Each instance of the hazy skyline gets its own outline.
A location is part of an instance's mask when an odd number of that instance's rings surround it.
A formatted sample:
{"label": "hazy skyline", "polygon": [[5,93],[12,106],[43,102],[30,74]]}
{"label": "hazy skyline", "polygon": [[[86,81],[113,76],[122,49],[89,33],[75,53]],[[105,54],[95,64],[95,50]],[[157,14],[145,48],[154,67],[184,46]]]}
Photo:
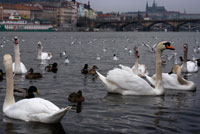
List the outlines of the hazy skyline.
{"label": "hazy skyline", "polygon": [[[90,2],[91,7],[96,11],[110,12],[115,11],[113,12],[118,12],[137,11],[145,11],[146,6],[146,2],[148,1],[150,7],[152,4],[154,0],[93,0],[89,0]],[[155,0],[158,6],[165,6],[166,10],[171,11],[177,11],[184,12],[185,9],[187,13],[200,13],[200,7],[199,9],[200,1],[200,0]],[[76,0],[79,2],[86,3],[89,1],[87,0]]]}

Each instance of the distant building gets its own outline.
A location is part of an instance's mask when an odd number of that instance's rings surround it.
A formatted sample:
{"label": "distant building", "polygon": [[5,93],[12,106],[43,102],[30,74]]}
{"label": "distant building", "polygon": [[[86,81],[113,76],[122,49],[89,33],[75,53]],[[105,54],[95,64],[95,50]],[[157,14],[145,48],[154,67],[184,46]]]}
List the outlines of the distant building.
{"label": "distant building", "polygon": [[157,6],[157,3],[156,5],[155,0],[154,1],[151,7],[148,5],[148,1],[146,4],[146,12],[149,13],[159,13],[166,12],[166,10],[164,6]]}

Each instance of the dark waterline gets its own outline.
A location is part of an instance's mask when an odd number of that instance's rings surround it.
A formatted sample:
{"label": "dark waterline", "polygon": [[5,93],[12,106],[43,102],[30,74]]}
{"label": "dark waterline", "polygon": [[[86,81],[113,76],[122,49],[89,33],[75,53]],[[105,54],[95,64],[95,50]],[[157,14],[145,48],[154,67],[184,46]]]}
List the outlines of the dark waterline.
{"label": "dark waterline", "polygon": [[[188,58],[192,59],[193,51],[193,46],[199,46],[195,44],[195,40],[200,40],[200,34],[195,32],[169,32],[165,33],[159,32],[96,32],[91,32],[87,33],[81,32],[52,32],[48,33],[42,32],[0,32],[0,44],[6,45],[2,48],[0,46],[0,69],[4,69],[2,59],[3,55],[7,53],[14,55],[12,38],[17,35],[20,40],[21,59],[28,69],[32,67],[34,71],[43,73],[44,78],[36,80],[28,80],[21,76],[14,76],[15,87],[28,87],[35,84],[41,94],[36,97],[46,98],[60,107],[63,107],[74,104],[68,101],[68,95],[79,90],[82,90],[86,100],[82,103],[81,112],[77,112],[75,107],[66,115],[60,124],[55,124],[29,123],[22,121],[5,118],[1,109],[0,112],[0,133],[19,134],[25,133],[32,134],[55,133],[59,134],[66,133],[151,133],[164,133],[168,134],[177,133],[194,134],[200,132],[200,115],[199,72],[189,76],[188,79],[197,83],[197,92],[192,92],[167,90],[164,96],[123,96],[115,94],[108,94],[106,89],[96,77],[82,75],[80,72],[85,63],[88,63],[90,67],[95,64],[99,67],[98,71],[105,75],[108,71],[121,64],[132,67],[134,63],[134,55],[123,49],[127,47],[131,49],[138,44],[150,42],[151,46],[163,40],[171,41],[177,52],[177,57],[183,55],[183,44],[188,42],[189,48]],[[44,71],[44,66],[41,62],[37,60],[37,41],[41,41],[45,51],[53,53],[53,59],[50,60],[49,63],[57,62],[59,65],[59,69],[57,73],[48,73]],[[144,47],[139,47],[140,57],[139,62],[146,65],[151,75],[155,73],[155,57],[154,53],[150,53],[148,49]],[[5,80],[0,83],[0,108],[2,109],[6,90],[6,82]],[[169,72],[174,62],[173,58],[163,66],[163,72]],[[60,57],[60,53],[66,50],[71,64],[64,64],[65,57]],[[112,57],[114,53],[119,57],[119,61],[113,61]],[[171,55],[173,52],[166,51],[164,54]],[[200,54],[194,54],[195,58],[200,58]],[[100,61],[96,60],[97,54],[101,57]],[[101,51],[104,47],[108,50],[105,52]]]}

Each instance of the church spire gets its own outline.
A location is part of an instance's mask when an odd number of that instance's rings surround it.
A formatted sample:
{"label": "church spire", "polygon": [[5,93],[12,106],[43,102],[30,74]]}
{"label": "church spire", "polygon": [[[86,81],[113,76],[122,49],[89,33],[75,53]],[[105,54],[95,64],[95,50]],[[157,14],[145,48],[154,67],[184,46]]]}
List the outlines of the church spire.
{"label": "church spire", "polygon": [[154,1],[152,7],[156,7],[156,5],[155,0]]}

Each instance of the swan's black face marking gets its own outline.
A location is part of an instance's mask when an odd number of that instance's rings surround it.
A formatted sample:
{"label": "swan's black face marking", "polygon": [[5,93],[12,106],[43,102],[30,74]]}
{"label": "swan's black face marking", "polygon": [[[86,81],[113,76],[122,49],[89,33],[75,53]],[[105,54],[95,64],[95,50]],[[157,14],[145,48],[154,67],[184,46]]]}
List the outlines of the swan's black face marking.
{"label": "swan's black face marking", "polygon": [[18,38],[16,36],[14,39],[14,43],[17,44],[18,44]]}
{"label": "swan's black face marking", "polygon": [[166,49],[176,50],[171,46],[171,43],[170,42],[166,42],[162,44],[164,44],[165,45]]}
{"label": "swan's black face marking", "polygon": [[187,51],[188,47],[188,44],[184,44],[183,47],[184,45],[184,51]]}

